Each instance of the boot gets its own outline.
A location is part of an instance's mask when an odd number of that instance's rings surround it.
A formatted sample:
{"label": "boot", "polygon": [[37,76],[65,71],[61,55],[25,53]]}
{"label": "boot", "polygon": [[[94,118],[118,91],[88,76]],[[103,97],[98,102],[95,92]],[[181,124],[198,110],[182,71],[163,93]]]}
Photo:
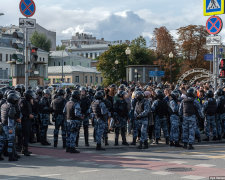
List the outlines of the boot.
{"label": "boot", "polygon": [[189,144],[188,150],[194,150],[194,146],[193,148],[192,144]]}
{"label": "boot", "polygon": [[66,147],[66,141],[64,139],[63,144],[63,149],[67,148]]}
{"label": "boot", "polygon": [[15,156],[18,160],[19,159],[22,157],[16,153],[15,152]]}
{"label": "boot", "polygon": [[159,139],[160,138],[156,138],[156,140],[155,144],[159,144],[159,141],[158,143]]}
{"label": "boot", "polygon": [[215,141],[217,140],[217,137],[215,135],[212,140]]}
{"label": "boot", "polygon": [[58,142],[56,141],[54,141],[54,148],[58,148],[57,147]]}
{"label": "boot", "polygon": [[181,147],[183,146],[179,144],[179,140],[178,142],[175,142],[175,147]]}
{"label": "boot", "polygon": [[109,146],[108,139],[109,138],[105,138],[105,146]]}
{"label": "boot", "polygon": [[103,148],[102,149],[101,144],[97,144],[96,149],[97,150],[101,151],[105,151],[105,148]]}
{"label": "boot", "polygon": [[113,145],[118,146],[118,138],[115,138],[115,144]]}
{"label": "boot", "polygon": [[18,159],[12,154],[14,153],[10,153],[9,156],[8,161],[18,161]]}
{"label": "boot", "polygon": [[33,152],[28,151],[28,147],[23,147],[22,155],[23,153],[25,157],[26,156],[30,156],[32,153]]}
{"label": "boot", "polygon": [[138,149],[142,149],[143,147],[142,148],[143,142],[140,141],[140,146],[139,144]]}
{"label": "boot", "polygon": [[144,148],[142,149],[148,149],[148,141],[146,141],[148,140],[144,141]]}
{"label": "boot", "polygon": [[198,137],[197,139],[199,144],[201,141],[201,137]]}
{"label": "boot", "polygon": [[225,132],[222,138],[225,139]]}
{"label": "boot", "polygon": [[202,140],[204,141],[209,141],[209,137],[208,137],[204,139]]}
{"label": "boot", "polygon": [[66,147],[66,152],[70,152],[70,147]]}
{"label": "boot", "polygon": [[171,147],[175,145],[173,141],[170,141],[170,145]]}
{"label": "boot", "polygon": [[76,150],[78,149],[72,148],[70,149],[70,153],[80,153],[80,151]]}
{"label": "boot", "polygon": [[1,152],[0,154],[0,161],[3,161],[4,159],[2,156]]}
{"label": "boot", "polygon": [[169,137],[167,137],[166,140],[166,145],[169,145]]}
{"label": "boot", "polygon": [[129,146],[129,144],[125,141],[126,142],[122,142],[122,145]]}
{"label": "boot", "polygon": [[84,133],[85,141],[85,146],[88,147],[89,147],[88,134],[88,129],[84,129]]}
{"label": "boot", "polygon": [[187,143],[184,143],[184,144],[183,148],[186,149],[187,149]]}
{"label": "boot", "polygon": [[222,140],[221,135],[218,135],[218,140]]}
{"label": "boot", "polygon": [[129,145],[133,145],[136,146],[136,138],[133,138],[133,142]]}

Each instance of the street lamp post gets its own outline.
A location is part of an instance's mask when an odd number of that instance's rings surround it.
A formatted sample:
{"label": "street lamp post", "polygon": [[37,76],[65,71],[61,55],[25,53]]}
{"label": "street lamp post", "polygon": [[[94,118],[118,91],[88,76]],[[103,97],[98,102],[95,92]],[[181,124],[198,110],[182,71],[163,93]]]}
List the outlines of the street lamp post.
{"label": "street lamp post", "polygon": [[129,64],[129,57],[131,53],[131,51],[129,47],[127,47],[125,51],[125,53],[127,56],[127,70],[128,74],[127,72],[128,77],[127,79],[129,84],[129,66],[128,68]]}
{"label": "street lamp post", "polygon": [[[114,60],[116,61],[114,62],[116,66],[116,70],[118,70],[118,66],[119,62],[118,60]],[[118,73],[117,72],[117,74],[118,74]]]}
{"label": "street lamp post", "polygon": [[172,60],[174,56],[172,52],[171,51],[169,55],[170,63],[170,84],[172,84],[172,74],[171,61]]}
{"label": "street lamp post", "polygon": [[64,61],[63,56],[64,50],[62,50],[62,84],[64,81],[64,77],[63,73],[64,75],[63,71],[63,67],[64,63],[63,65]]}
{"label": "street lamp post", "polygon": [[138,81],[138,71],[139,70],[135,69],[136,77],[137,83]]}

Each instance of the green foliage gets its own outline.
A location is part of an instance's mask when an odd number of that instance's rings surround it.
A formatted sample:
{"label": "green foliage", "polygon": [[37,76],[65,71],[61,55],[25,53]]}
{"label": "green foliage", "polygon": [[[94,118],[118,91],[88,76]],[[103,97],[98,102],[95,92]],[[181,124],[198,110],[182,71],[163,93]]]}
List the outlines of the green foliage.
{"label": "green foliage", "polygon": [[51,41],[48,39],[47,38],[45,34],[42,34],[35,31],[32,35],[30,39],[31,43],[35,46],[39,48],[48,52],[50,51],[51,45]]}
{"label": "green foliage", "polygon": [[59,46],[59,44],[56,48],[56,52],[57,51],[65,50],[66,46],[64,45]]}

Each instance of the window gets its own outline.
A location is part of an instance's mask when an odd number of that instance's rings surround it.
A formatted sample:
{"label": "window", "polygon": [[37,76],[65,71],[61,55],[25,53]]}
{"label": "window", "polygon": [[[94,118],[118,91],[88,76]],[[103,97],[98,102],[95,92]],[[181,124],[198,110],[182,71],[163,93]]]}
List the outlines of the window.
{"label": "window", "polygon": [[6,54],[6,62],[8,62],[8,54]]}
{"label": "window", "polygon": [[54,80],[56,79],[53,79],[53,83],[54,85],[56,81]]}
{"label": "window", "polygon": [[101,84],[103,81],[103,77],[101,77]]}
{"label": "window", "polygon": [[72,61],[72,67],[74,65]]}
{"label": "window", "polygon": [[75,76],[75,82],[78,83],[79,83],[79,76]]}
{"label": "window", "polygon": [[93,83],[93,78],[94,77],[90,76],[90,83]]}
{"label": "window", "polygon": [[91,54],[90,52],[90,58],[94,57],[93,56],[92,52]]}
{"label": "window", "polygon": [[40,56],[39,61],[41,61],[41,57]]}
{"label": "window", "polygon": [[12,55],[10,53],[10,61],[12,61]]}
{"label": "window", "polygon": [[55,67],[55,63],[54,61],[54,65]]}
{"label": "window", "polygon": [[60,62],[58,62],[58,66],[60,66]]}
{"label": "window", "polygon": [[86,58],[88,58],[88,53],[86,53]]}
{"label": "window", "polygon": [[66,62],[64,62],[64,67],[66,64]]}
{"label": "window", "polygon": [[86,75],[85,78],[85,83],[89,83],[86,81],[88,81],[88,77]]}
{"label": "window", "polygon": [[67,83],[70,83],[70,78],[67,78]]}
{"label": "window", "polygon": [[45,58],[43,58],[43,63],[45,60]]}
{"label": "window", "polygon": [[2,54],[0,54],[0,61],[2,61]]}
{"label": "window", "polygon": [[96,77],[96,83],[98,83],[98,77]]}

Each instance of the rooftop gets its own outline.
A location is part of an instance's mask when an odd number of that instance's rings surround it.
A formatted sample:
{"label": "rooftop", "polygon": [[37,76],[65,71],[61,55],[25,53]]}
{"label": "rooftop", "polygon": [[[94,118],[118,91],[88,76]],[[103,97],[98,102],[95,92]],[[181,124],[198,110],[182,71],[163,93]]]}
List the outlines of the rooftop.
{"label": "rooftop", "polygon": [[[99,72],[94,68],[89,68],[77,65],[78,66],[63,66],[63,72],[65,73],[80,72],[96,73],[101,73]],[[48,74],[54,74],[61,73],[62,71],[62,66],[49,66],[48,69]]]}

